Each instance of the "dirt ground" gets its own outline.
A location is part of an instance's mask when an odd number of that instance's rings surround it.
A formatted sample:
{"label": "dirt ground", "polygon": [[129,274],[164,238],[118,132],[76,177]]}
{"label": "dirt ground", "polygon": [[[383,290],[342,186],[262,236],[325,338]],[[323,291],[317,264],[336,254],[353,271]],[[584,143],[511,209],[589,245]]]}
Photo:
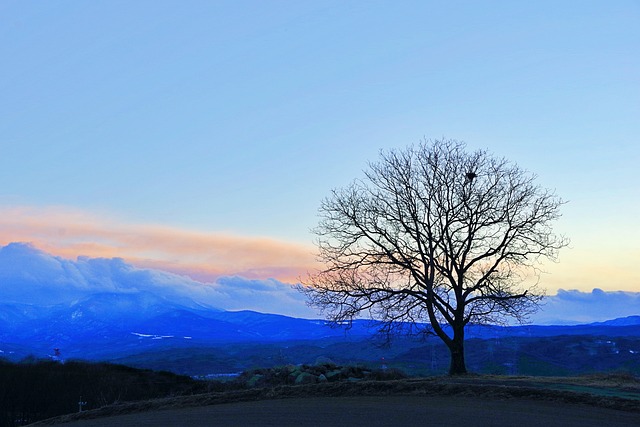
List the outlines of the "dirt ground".
{"label": "dirt ground", "polygon": [[228,403],[204,406],[149,411],[73,422],[61,424],[66,427],[147,426],[186,426],[190,427],[209,426],[280,426],[284,427],[335,426],[365,427],[384,426],[470,426],[565,427],[569,426],[592,427],[617,427],[640,426],[640,413],[560,402],[520,399],[501,399],[481,397],[453,396],[343,396],[276,399]]}

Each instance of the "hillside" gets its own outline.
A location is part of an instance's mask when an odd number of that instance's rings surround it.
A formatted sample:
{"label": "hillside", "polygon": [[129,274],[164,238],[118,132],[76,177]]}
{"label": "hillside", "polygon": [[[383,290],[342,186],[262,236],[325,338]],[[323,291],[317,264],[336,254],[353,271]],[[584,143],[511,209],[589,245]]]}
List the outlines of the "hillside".
{"label": "hillside", "polygon": [[633,425],[640,421],[640,387],[637,380],[630,377],[586,377],[569,379],[483,376],[468,376],[461,378],[439,377],[385,381],[338,381],[319,384],[259,388],[220,393],[214,393],[109,406],[96,410],[62,417],[38,424],[53,424],[64,422],[71,426],[106,426],[113,425],[134,426],[142,423],[199,426],[211,425],[213,418],[219,426],[252,425],[307,426],[326,425],[350,425],[355,426],[388,425],[423,426],[426,419],[432,424],[444,426],[464,425],[521,426],[538,426],[542,422],[547,426],[581,425],[587,427],[606,425],[613,427]]}
{"label": "hillside", "polygon": [[[42,307],[22,304],[3,304],[0,308],[0,358],[16,362],[28,357],[68,360],[107,361],[194,376],[231,374],[255,367],[268,367],[286,364],[311,364],[321,357],[343,364],[366,364],[374,367],[385,365],[402,369],[413,375],[437,375],[447,372],[449,353],[438,339],[429,335],[384,337],[377,334],[379,323],[359,319],[350,325],[331,325],[322,320],[301,319],[249,311],[230,312],[202,306],[188,301],[176,302],[148,293],[127,294],[96,294],[73,303]],[[540,375],[573,375],[601,371],[623,370],[640,374],[640,316],[633,316],[599,323],[568,326],[541,326],[535,325],[507,327],[476,325],[468,326],[466,351],[468,368],[473,372],[488,373]]]}
{"label": "hillside", "polygon": [[102,363],[95,364],[75,362],[61,363],[50,361],[26,360],[18,364],[0,362],[0,426],[22,425],[33,421],[67,413],[78,412],[80,402],[85,402],[82,409],[92,409],[119,402],[131,401],[206,392],[206,384],[194,380],[188,377],[180,376],[167,372],[158,372]]}

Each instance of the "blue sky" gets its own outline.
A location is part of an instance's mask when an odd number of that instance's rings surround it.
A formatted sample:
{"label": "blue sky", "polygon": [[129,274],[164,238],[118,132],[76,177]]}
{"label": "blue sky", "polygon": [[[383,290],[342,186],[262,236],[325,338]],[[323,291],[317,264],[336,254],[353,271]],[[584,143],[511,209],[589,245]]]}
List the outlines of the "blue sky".
{"label": "blue sky", "polygon": [[25,240],[50,253],[71,258],[81,255],[123,258],[137,266],[159,268],[203,279],[236,274],[255,279],[277,278],[289,282],[309,268],[317,206],[332,188],[348,184],[383,149],[402,147],[425,138],[447,137],[466,141],[471,148],[486,148],[539,175],[539,182],[569,201],[556,228],[573,240],[541,283],[553,294],[559,289],[640,291],[637,262],[640,257],[640,194],[636,168],[640,161],[640,4],[636,1],[486,1],[351,1],[150,1],[32,2],[6,1],[0,4],[0,178],[0,244]]}

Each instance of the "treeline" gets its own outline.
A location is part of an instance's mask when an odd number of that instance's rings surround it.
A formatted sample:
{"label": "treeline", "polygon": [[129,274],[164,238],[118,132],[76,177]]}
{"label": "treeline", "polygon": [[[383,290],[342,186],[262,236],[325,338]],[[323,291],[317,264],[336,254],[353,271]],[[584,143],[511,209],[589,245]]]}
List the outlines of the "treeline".
{"label": "treeline", "polygon": [[384,380],[407,378],[405,374],[395,369],[370,369],[363,366],[340,366],[327,359],[320,360],[314,365],[287,365],[274,368],[263,368],[247,370],[240,375],[220,381],[211,380],[203,381],[165,371],[156,371],[106,363],[93,363],[74,361],[64,363],[28,358],[14,364],[0,358],[0,427],[10,427],[23,425],[60,415],[79,412],[81,403],[83,411],[117,403],[196,394],[215,391],[219,392],[243,390],[257,388],[341,381]]}
{"label": "treeline", "polygon": [[65,363],[43,360],[26,359],[18,364],[0,360],[0,426],[17,426],[60,415],[79,411],[80,402],[86,402],[81,409],[86,410],[121,402],[191,394],[207,391],[206,384],[187,377],[167,372],[158,372],[105,363],[88,363],[72,361]]}
{"label": "treeline", "polygon": [[[430,337],[425,339],[397,336],[388,345],[372,339],[334,342],[330,340],[289,341],[278,343],[232,344],[217,347],[179,348],[138,354],[121,359],[117,362],[137,367],[158,370],[169,370],[187,375],[238,373],[257,367],[266,368],[289,365],[316,364],[319,358],[327,358],[340,365],[365,365],[372,369],[386,367],[399,369],[411,376],[440,375],[446,374],[450,361],[450,355],[445,345]],[[613,337],[585,335],[544,336],[514,336],[482,339],[476,338],[469,339],[465,346],[467,368],[473,373],[486,374],[549,376],[569,376],[608,372],[625,372],[640,377],[640,337],[634,336]]]}

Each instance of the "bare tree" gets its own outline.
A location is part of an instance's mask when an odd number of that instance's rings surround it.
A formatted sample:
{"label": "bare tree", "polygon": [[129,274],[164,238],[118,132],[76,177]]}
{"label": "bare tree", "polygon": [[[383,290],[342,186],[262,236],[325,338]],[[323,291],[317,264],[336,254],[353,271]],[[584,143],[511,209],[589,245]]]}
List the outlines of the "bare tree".
{"label": "bare tree", "polygon": [[535,177],[514,164],[483,151],[468,152],[464,144],[453,140],[424,142],[406,149],[382,152],[380,161],[370,164],[363,179],[354,181],[349,187],[335,190],[321,203],[319,225],[315,231],[323,270],[311,276],[301,288],[307,295],[309,305],[319,308],[331,321],[344,322],[362,316],[380,320],[388,333],[408,324],[435,334],[446,344],[451,354],[450,375],[466,373],[464,350],[465,326],[471,323],[504,324],[509,317],[522,321],[537,308],[543,294],[537,287],[541,260],[556,259],[558,250],[568,244],[568,240],[553,233],[550,224],[560,216],[559,209],[564,202],[552,192],[535,184]]}

